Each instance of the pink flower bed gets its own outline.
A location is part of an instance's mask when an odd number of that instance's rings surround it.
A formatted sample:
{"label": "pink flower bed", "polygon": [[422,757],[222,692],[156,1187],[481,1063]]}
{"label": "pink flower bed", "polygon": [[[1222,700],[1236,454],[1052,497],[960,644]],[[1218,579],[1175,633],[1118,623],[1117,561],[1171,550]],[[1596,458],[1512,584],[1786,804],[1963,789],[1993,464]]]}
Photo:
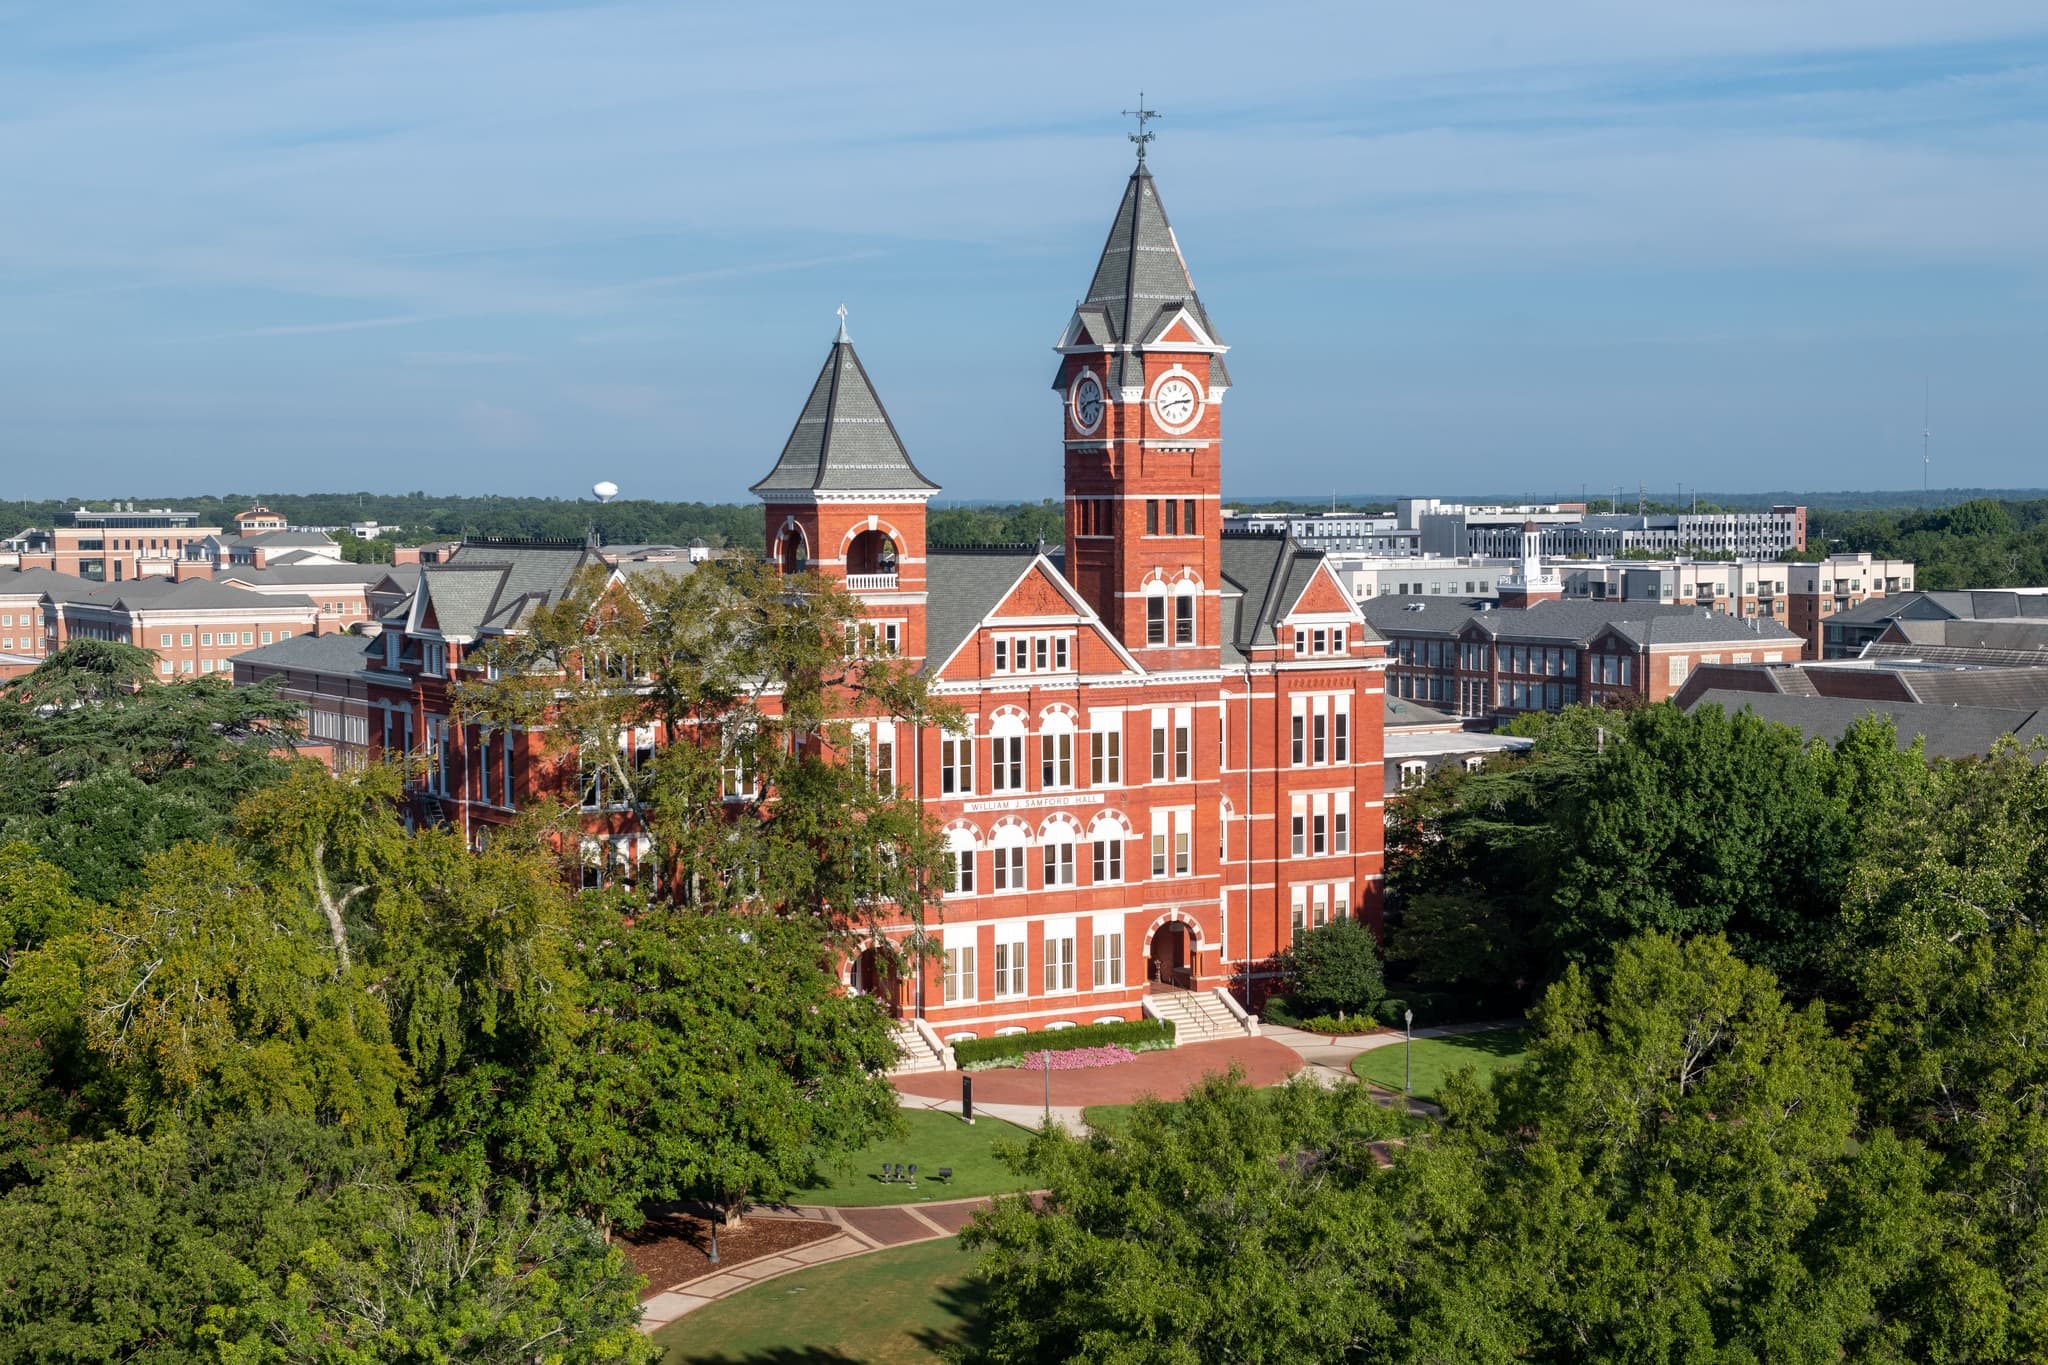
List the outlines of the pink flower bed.
{"label": "pink flower bed", "polygon": [[1025,1054],[1020,1065],[1022,1069],[1035,1071],[1047,1069],[1054,1070],[1075,1070],[1116,1064],[1136,1059],[1137,1053],[1117,1044],[1064,1050],[1034,1052]]}

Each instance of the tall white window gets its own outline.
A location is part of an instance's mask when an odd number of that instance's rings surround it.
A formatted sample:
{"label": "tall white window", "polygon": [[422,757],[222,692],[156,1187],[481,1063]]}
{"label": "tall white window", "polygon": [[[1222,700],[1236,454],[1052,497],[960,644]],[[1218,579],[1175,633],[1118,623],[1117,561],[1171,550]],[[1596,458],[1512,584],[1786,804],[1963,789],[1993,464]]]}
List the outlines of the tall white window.
{"label": "tall white window", "polygon": [[1024,791],[1024,751],[1025,727],[1022,717],[1010,715],[999,718],[995,723],[991,743],[991,790],[997,792]]}
{"label": "tall white window", "polygon": [[976,977],[975,948],[972,944],[963,943],[958,946],[948,946],[944,949],[942,982],[944,1002],[949,1003],[971,1001],[976,998]]}
{"label": "tall white window", "polygon": [[1073,747],[1074,735],[1072,719],[1063,713],[1056,712],[1046,716],[1041,725],[1040,744],[1040,785],[1042,790],[1066,789],[1073,786]]}
{"label": "tall white window", "polygon": [[1094,884],[1115,884],[1123,881],[1124,847],[1126,832],[1122,824],[1112,817],[1102,816],[1095,821],[1090,830],[1092,874]]}
{"label": "tall white window", "polygon": [[1044,887],[1071,887],[1076,884],[1076,857],[1079,828],[1068,816],[1053,817],[1041,832],[1041,856]]}
{"label": "tall white window", "polygon": [[976,838],[970,830],[955,829],[947,833],[948,847],[945,854],[945,865],[948,894],[971,895],[976,891]]}
{"label": "tall white window", "polygon": [[1120,929],[1106,932],[1096,932],[1093,936],[1093,986],[1098,989],[1121,986],[1124,981],[1124,966],[1123,935]]}
{"label": "tall white window", "polygon": [[1192,709],[1184,707],[1175,709],[1174,716],[1173,745],[1173,775],[1176,780],[1185,780],[1191,776],[1192,732]]}
{"label": "tall white window", "polygon": [[1006,826],[997,830],[992,840],[994,863],[992,887],[995,892],[1020,892],[1027,889],[1025,865],[1026,837],[1024,831],[1014,826]]}
{"label": "tall white window", "polygon": [[941,790],[944,795],[965,795],[974,793],[974,742],[971,728],[966,733],[959,735],[943,734],[941,740]]}
{"label": "tall white window", "polygon": [[1171,713],[1167,708],[1155,708],[1151,714],[1151,779],[1156,782],[1167,780],[1170,769]]}
{"label": "tall white window", "polygon": [[1043,945],[1043,979],[1045,993],[1069,992],[1076,989],[1076,922],[1072,919],[1056,919],[1045,922]]}
{"label": "tall white window", "polygon": [[1119,729],[1098,729],[1090,734],[1090,784],[1100,787],[1120,785],[1121,781],[1121,733]]}
{"label": "tall white window", "polygon": [[1308,899],[1306,887],[1298,885],[1290,888],[1290,930],[1292,939],[1298,940],[1307,928]]}
{"label": "tall white window", "polygon": [[994,994],[998,999],[1023,995],[1026,988],[1026,947],[1023,926],[1002,926],[996,930],[998,936],[992,951]]}

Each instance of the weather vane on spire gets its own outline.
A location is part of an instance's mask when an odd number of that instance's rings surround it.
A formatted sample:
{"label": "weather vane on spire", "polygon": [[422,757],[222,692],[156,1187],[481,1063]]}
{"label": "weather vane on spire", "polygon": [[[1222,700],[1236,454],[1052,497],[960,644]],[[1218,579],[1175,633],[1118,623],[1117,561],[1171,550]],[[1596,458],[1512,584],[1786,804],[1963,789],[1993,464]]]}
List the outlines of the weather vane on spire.
{"label": "weather vane on spire", "polygon": [[1143,163],[1146,153],[1146,144],[1156,138],[1156,134],[1146,130],[1146,124],[1150,121],[1161,117],[1159,112],[1146,109],[1142,90],[1141,90],[1137,108],[1122,111],[1124,117],[1136,117],[1138,124],[1138,132],[1126,136],[1138,147],[1138,160]]}
{"label": "weather vane on spire", "polygon": [[844,343],[850,340],[846,327],[846,320],[848,311],[843,302],[836,310],[836,314],[839,320],[839,326],[838,341]]}

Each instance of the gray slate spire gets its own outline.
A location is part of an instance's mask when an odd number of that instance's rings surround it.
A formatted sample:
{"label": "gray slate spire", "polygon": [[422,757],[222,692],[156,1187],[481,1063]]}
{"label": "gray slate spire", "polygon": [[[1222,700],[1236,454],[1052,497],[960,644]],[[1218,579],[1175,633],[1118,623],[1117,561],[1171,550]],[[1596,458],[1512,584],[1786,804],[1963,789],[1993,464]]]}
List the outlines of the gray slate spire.
{"label": "gray slate spire", "polygon": [[915,467],[874,390],[850,341],[846,339],[842,318],[840,339],[835,341],[775,467],[750,490],[761,496],[815,492],[930,493],[940,489]]}
{"label": "gray slate spire", "polygon": [[1202,307],[1146,163],[1141,159],[1132,173],[1080,311],[1093,327],[1097,316],[1107,320],[1110,335],[1095,338],[1101,344],[1141,344],[1152,341],[1181,304],[1186,303],[1212,337],[1221,342]]}

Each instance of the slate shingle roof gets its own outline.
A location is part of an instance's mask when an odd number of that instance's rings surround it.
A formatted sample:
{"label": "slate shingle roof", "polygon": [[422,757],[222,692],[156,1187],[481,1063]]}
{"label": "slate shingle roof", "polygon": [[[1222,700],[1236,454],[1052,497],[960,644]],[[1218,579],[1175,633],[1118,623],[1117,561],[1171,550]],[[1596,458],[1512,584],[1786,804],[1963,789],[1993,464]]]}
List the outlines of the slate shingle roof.
{"label": "slate shingle roof", "polygon": [[1855,721],[1872,713],[1892,718],[1901,748],[1908,748],[1916,737],[1924,737],[1929,756],[1957,758],[1984,755],[2007,734],[2024,744],[2048,734],[2048,712],[2023,708],[1935,705],[1829,697],[1797,697],[1766,693],[1714,690],[1703,693],[1687,710],[1715,704],[1732,714],[1746,709],[1764,720],[1793,726],[1807,738],[1837,743]]}
{"label": "slate shingle roof", "polygon": [[835,341],[774,468],[750,490],[759,495],[811,492],[935,492],[939,487],[917,470],[880,401],[850,341]]}
{"label": "slate shingle roof", "polygon": [[[1141,159],[1129,178],[1095,271],[1076,314],[1094,340],[1103,345],[1145,344],[1156,340],[1184,304],[1213,342],[1222,343],[1198,296],[1147,165]],[[1143,387],[1143,359],[1121,352],[1111,360],[1110,387]],[[1231,381],[1220,356],[1210,358],[1209,384],[1226,387]]]}
{"label": "slate shingle roof", "polygon": [[301,671],[343,676],[361,673],[373,667],[372,649],[381,656],[381,646],[366,637],[350,634],[336,633],[323,635],[302,635],[243,651],[233,657],[238,661],[272,665]]}
{"label": "slate shingle roof", "polygon": [[1367,619],[1385,633],[1455,636],[1473,624],[1494,638],[1585,645],[1611,626],[1637,645],[1740,643],[1798,645],[1801,638],[1773,621],[1736,617],[1691,606],[1657,603],[1566,599],[1542,602],[1525,608],[1478,609],[1463,599],[1448,597],[1387,597],[1371,599],[1362,605]]}
{"label": "slate shingle roof", "polygon": [[[1223,601],[1224,658],[1242,663],[1247,649],[1278,645],[1278,627],[1325,559],[1323,551],[1304,547],[1289,536],[1259,535],[1225,536],[1220,543],[1220,564],[1225,581]],[[1380,639],[1368,623],[1366,640]]]}
{"label": "slate shingle roof", "polygon": [[1036,547],[1006,546],[985,548],[928,548],[927,558],[926,658],[929,669],[939,668],[997,606],[1040,554]]}
{"label": "slate shingle roof", "polygon": [[478,541],[463,542],[446,563],[422,567],[419,590],[432,607],[439,631],[448,636],[473,638],[486,630],[509,630],[526,623],[533,611],[555,599],[584,567],[602,562],[589,546],[560,543]]}

